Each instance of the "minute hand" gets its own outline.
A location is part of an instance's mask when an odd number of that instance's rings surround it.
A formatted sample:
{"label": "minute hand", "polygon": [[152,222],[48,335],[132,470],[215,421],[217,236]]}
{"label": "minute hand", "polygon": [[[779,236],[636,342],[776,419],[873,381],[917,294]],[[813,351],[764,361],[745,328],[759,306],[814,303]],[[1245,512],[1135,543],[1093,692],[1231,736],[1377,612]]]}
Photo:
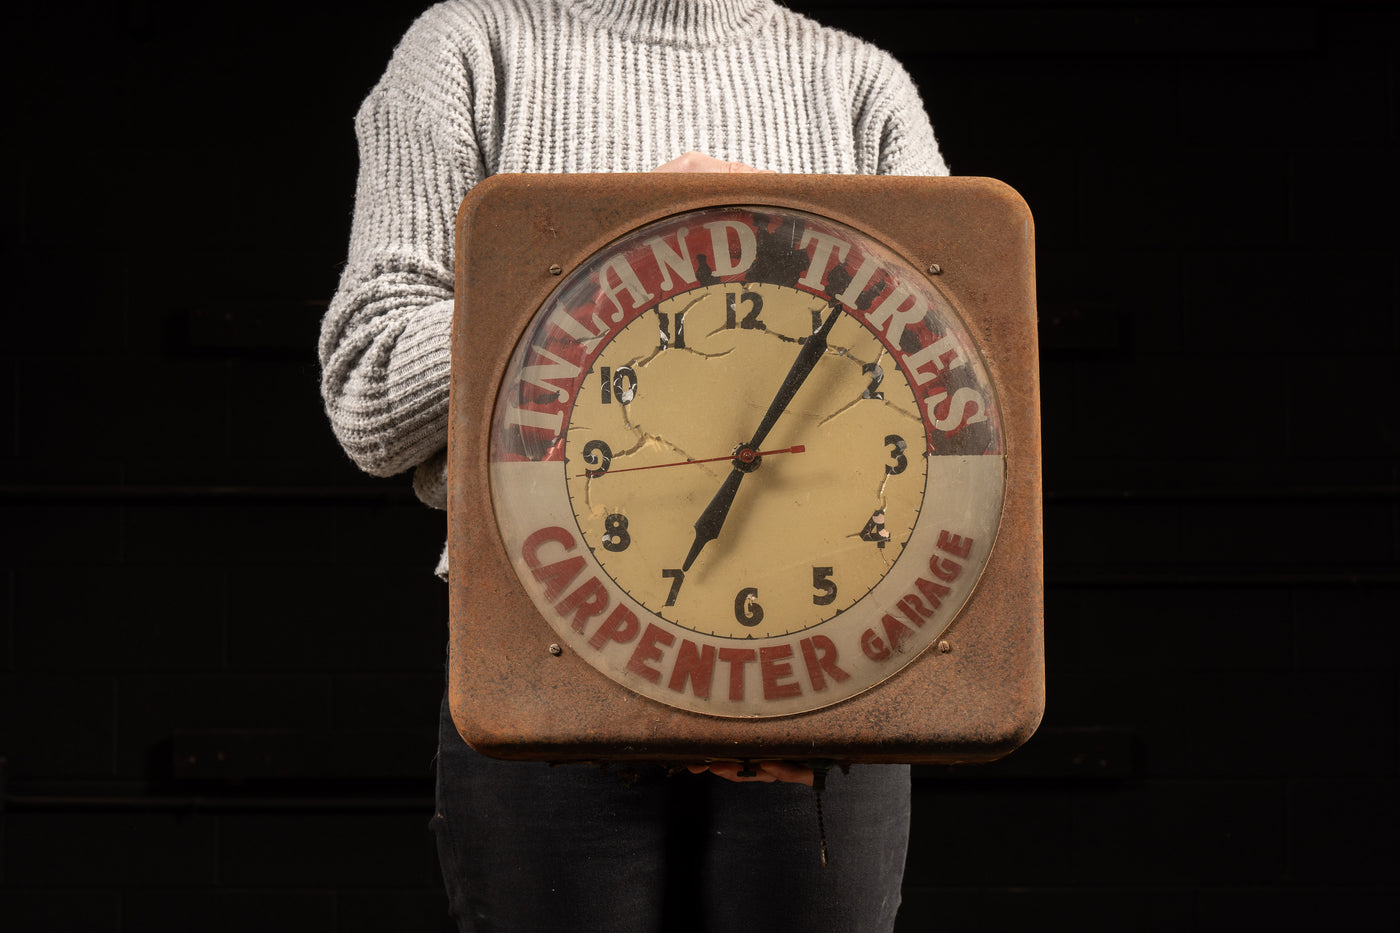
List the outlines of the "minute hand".
{"label": "minute hand", "polygon": [[[841,313],[840,307],[834,307],[830,315],[819,330],[807,340],[784,380],[748,446],[756,451],[826,350],[828,336]],[[693,526],[697,534],[681,569],[687,572],[706,544],[718,537],[746,472],[736,466]]]}
{"label": "minute hand", "polygon": [[807,339],[749,443],[750,447],[757,449],[762,443],[805,381],[828,346],[828,336],[842,312],[839,306],[833,308],[831,313],[818,331]]}

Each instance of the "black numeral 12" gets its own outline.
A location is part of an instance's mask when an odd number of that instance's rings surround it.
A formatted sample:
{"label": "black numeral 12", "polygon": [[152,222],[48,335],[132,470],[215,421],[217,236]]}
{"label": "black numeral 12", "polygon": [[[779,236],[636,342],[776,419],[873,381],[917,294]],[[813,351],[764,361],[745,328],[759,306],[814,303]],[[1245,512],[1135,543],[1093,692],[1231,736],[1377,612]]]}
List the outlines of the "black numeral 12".
{"label": "black numeral 12", "polygon": [[[742,329],[751,329],[766,330],[766,325],[758,318],[763,306],[762,296],[754,292],[743,292],[741,296],[731,292],[726,294],[726,329],[733,329],[737,326]],[[740,300],[753,306],[740,321],[737,315],[737,304]]]}

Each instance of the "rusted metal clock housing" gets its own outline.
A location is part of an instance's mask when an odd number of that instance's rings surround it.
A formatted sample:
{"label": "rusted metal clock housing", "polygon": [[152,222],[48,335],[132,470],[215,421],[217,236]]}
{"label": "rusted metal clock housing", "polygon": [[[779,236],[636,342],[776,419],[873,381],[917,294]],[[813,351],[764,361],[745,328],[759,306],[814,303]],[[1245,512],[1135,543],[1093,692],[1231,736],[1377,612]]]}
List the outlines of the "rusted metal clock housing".
{"label": "rusted metal clock housing", "polygon": [[[1022,199],[1000,181],[974,178],[668,175],[521,175],[490,178],[468,195],[459,214],[449,452],[450,704],[465,741],[488,756],[555,761],[782,758],[901,762],[958,762],[996,759],[1023,743],[1038,725],[1044,706],[1042,540],[1038,371],[1032,219]],[[935,645],[881,684],[834,705],[798,714],[759,719],[719,718],[668,706],[627,689],[564,648],[524,589],[496,527],[489,480],[490,414],[515,346],[563,276],[636,228],[681,213],[734,205],[786,208],[824,217],[866,234],[935,278],[977,344],[997,392],[1005,440],[1005,488],[997,540],[972,596]]]}

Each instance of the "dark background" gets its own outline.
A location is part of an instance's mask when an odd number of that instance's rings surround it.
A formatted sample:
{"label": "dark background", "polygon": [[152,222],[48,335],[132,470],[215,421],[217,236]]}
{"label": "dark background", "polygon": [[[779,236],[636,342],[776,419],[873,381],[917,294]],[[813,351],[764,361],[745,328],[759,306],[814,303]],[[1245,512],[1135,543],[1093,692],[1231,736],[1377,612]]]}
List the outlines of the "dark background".
{"label": "dark background", "polygon": [[[1048,710],[1040,735],[1005,762],[979,770],[921,769],[900,930],[1012,930],[1038,923],[1090,931],[1349,927],[1398,903],[1397,656],[1400,652],[1397,478],[1397,20],[1379,3],[925,3],[793,3],[894,50],[917,78],[954,172],[998,177],[1018,188],[1036,212],[1045,442]],[[445,630],[445,588],[431,576],[445,520],[412,500],[406,481],[360,477],[335,445],[320,408],[314,338],[346,248],[356,161],[351,116],[422,3],[358,0],[200,5],[153,2],[26,4],[7,15],[3,329],[0,333],[0,884],[0,925],[11,931],[407,931],[448,929],[427,819]]]}

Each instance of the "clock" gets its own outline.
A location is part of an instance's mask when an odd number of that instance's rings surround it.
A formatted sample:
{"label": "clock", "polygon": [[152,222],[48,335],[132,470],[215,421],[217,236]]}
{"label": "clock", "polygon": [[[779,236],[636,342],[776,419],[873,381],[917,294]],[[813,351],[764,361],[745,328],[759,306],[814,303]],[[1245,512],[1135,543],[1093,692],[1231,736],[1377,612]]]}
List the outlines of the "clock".
{"label": "clock", "polygon": [[650,176],[500,176],[477,186],[461,211],[449,458],[453,716],[470,745],[501,757],[665,759],[787,757],[863,760],[965,760],[1003,755],[1033,731],[1043,702],[1038,433],[1030,215],[1013,191],[991,180],[662,175]]}

